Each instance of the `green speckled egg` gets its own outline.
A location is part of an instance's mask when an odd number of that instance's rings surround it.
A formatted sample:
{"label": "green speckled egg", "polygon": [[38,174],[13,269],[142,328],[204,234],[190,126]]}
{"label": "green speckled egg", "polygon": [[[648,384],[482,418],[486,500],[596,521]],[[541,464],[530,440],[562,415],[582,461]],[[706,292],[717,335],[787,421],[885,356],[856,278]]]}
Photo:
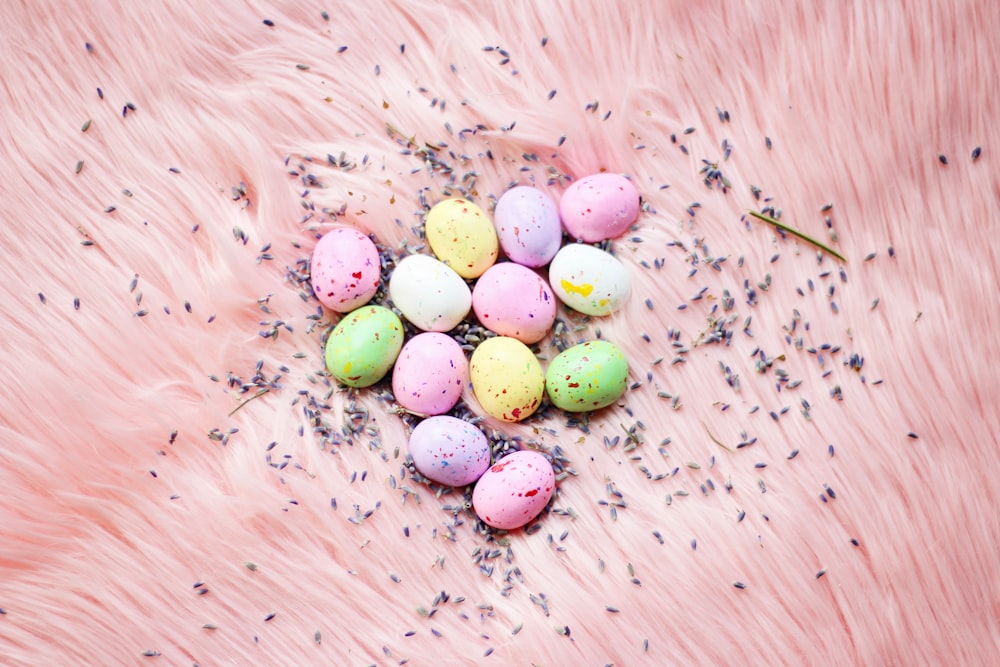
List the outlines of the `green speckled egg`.
{"label": "green speckled egg", "polygon": [[390,310],[380,306],[364,306],[345,315],[330,334],[325,347],[325,359],[328,370],[339,382],[352,387],[365,387],[373,385],[384,377],[392,367],[402,347],[404,335],[401,320]]}
{"label": "green speckled egg", "polygon": [[619,347],[607,341],[595,340],[576,345],[565,350],[552,360],[547,370],[545,383],[547,393],[552,404],[561,409],[571,412],[585,412],[599,409],[610,405],[622,397],[627,388],[628,364]]}

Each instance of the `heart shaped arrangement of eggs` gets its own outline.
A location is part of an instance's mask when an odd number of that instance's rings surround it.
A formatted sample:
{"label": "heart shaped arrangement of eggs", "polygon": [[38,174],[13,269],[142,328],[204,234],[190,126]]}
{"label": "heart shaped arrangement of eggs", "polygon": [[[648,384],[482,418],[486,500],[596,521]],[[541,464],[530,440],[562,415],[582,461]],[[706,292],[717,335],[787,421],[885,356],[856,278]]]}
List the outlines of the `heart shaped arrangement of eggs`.
{"label": "heart shaped arrangement of eggs", "polygon": [[[401,409],[424,418],[411,431],[408,448],[415,469],[428,479],[443,486],[462,487],[475,483],[471,504],[478,517],[492,528],[509,530],[524,526],[544,510],[555,490],[555,473],[548,457],[534,450],[516,450],[491,464],[489,441],[477,425],[450,415],[468,385],[483,412],[502,422],[520,422],[538,411],[546,395],[550,404],[568,412],[590,412],[613,404],[626,392],[628,367],[624,354],[611,342],[596,339],[565,348],[545,368],[529,346],[541,342],[554,327],[558,302],[588,316],[607,316],[620,308],[631,292],[628,270],[617,258],[593,244],[620,236],[638,219],[640,195],[627,178],[604,172],[575,181],[565,190],[558,205],[542,190],[528,186],[511,187],[497,201],[492,218],[472,201],[455,198],[439,202],[426,213],[424,231],[431,254],[410,254],[397,261],[389,278],[386,305],[371,304],[380,287],[381,267],[378,249],[367,235],[348,227],[336,228],[319,239],[312,256],[311,281],[318,300],[343,316],[326,339],[325,358],[328,371],[340,384],[360,388],[374,385],[391,373],[392,394]],[[449,332],[468,319],[471,313],[488,334],[469,355]],[[407,337],[406,320],[417,332]]]}

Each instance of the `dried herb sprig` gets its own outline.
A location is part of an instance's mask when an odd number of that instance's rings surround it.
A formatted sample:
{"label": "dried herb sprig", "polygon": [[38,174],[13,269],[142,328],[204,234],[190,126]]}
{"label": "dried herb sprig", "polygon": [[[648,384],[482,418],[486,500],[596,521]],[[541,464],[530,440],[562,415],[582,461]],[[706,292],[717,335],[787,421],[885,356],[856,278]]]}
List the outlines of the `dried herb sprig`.
{"label": "dried herb sprig", "polygon": [[846,258],[842,255],[824,244],[803,233],[768,215],[750,209],[749,214],[754,217],[762,221],[773,225],[815,246],[840,260],[846,263]]}

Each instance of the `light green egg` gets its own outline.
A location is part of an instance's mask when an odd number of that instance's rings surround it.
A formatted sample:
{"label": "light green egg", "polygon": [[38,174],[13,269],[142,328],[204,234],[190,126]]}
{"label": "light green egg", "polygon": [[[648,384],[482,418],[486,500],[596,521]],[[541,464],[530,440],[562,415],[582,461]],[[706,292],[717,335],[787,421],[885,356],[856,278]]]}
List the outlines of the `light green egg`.
{"label": "light green egg", "polygon": [[595,340],[576,345],[565,350],[552,360],[546,372],[546,390],[552,404],[561,409],[571,412],[587,412],[609,406],[623,396],[627,388],[628,364],[619,347],[607,341]]}
{"label": "light green egg", "polygon": [[373,385],[384,377],[392,367],[402,347],[404,336],[402,323],[395,313],[381,306],[364,306],[346,314],[336,326],[328,338],[325,350],[326,369],[340,382],[351,387],[365,387]]}

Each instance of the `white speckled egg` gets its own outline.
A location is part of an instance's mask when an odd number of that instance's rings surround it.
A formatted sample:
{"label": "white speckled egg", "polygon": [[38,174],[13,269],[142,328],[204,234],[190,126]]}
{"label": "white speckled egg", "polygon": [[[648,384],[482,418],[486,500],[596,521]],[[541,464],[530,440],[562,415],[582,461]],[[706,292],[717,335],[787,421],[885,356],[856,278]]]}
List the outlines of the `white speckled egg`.
{"label": "white speckled egg", "polygon": [[553,259],[549,267],[549,282],[556,296],[567,306],[582,313],[597,316],[607,315],[619,309],[629,296],[631,288],[629,273],[624,264],[612,255],[596,247],[584,244],[572,244],[563,247]]}
{"label": "white speckled egg", "polygon": [[381,270],[377,248],[370,238],[354,228],[341,227],[332,230],[321,237],[314,249],[310,266],[312,286],[315,294],[322,304],[339,313],[347,313],[368,303],[378,290]]}
{"label": "white speckled egg", "polygon": [[555,475],[551,463],[543,454],[530,450],[522,450],[511,453],[498,461],[483,473],[476,485],[473,494],[473,507],[476,515],[485,523],[497,529],[511,530],[527,524],[541,513],[553,495],[555,488]]}
{"label": "white speckled egg", "polygon": [[422,475],[440,484],[453,487],[461,487],[476,481],[489,466],[490,456],[489,443],[482,431],[473,424],[450,416],[443,415],[426,418],[413,429],[409,441],[408,450],[416,468]]}
{"label": "white speckled egg", "polygon": [[541,267],[548,263],[560,248],[562,237],[562,228],[558,209],[554,201],[543,190],[528,186],[518,186],[508,190],[499,197],[494,212],[494,221],[500,245],[507,257],[513,262],[530,267]]}
{"label": "white speckled egg", "polygon": [[602,173],[585,177],[571,184],[562,195],[559,208],[562,223],[571,238],[593,243],[620,236],[635,222],[638,216],[640,201],[638,193],[631,181],[618,174]]}
{"label": "white speckled egg", "polygon": [[425,231],[427,240],[435,256],[466,279],[476,278],[495,262],[499,249],[496,231],[488,215],[477,205],[467,200],[455,198],[442,201],[432,207],[425,219]]}
{"label": "white speckled egg", "polygon": [[435,332],[425,332],[412,337],[403,346],[396,360],[392,377],[393,394],[398,404],[415,413],[425,415],[440,415],[450,410],[459,400],[464,386],[468,381],[468,362],[460,345],[447,334]]}
{"label": "white speckled egg", "polygon": [[482,325],[498,334],[515,338],[527,344],[535,343],[543,339],[553,325],[556,314],[556,299],[545,280],[530,268],[511,262],[503,262],[488,269],[477,281],[472,294],[473,309]]}
{"label": "white speckled egg", "polygon": [[389,292],[392,302],[413,325],[425,331],[445,332],[453,328],[468,314],[471,307],[471,291],[461,276],[440,261],[427,255],[416,254],[405,257],[396,265],[389,282]]}

